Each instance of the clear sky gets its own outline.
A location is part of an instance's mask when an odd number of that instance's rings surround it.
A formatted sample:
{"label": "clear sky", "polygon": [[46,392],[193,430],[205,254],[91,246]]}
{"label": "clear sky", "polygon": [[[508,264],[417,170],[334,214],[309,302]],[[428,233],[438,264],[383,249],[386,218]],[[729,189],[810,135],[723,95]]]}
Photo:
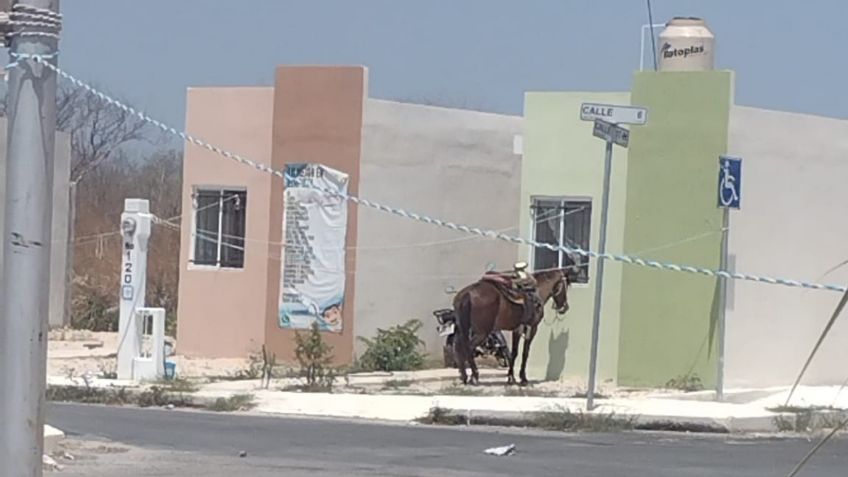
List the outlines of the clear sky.
{"label": "clear sky", "polygon": [[[640,26],[648,21],[645,0],[88,0],[60,0],[65,17],[60,66],[83,79],[100,85],[178,127],[184,126],[185,88],[195,85],[271,85],[275,64],[362,64],[370,67],[370,96],[397,99],[433,98],[497,112],[522,114],[524,92],[536,90],[628,90],[639,63]],[[660,24],[675,15],[701,15],[717,37],[716,67],[736,69],[736,104],[848,118],[848,27],[848,0],[653,0],[654,20]]]}

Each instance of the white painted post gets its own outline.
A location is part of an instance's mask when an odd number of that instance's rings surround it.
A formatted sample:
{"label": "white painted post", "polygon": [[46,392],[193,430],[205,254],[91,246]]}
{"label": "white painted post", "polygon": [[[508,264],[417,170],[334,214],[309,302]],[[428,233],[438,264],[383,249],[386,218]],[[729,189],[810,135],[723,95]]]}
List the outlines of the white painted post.
{"label": "white painted post", "polygon": [[151,229],[151,218],[148,201],[144,199],[125,199],[125,208],[121,218],[121,228],[123,243],[121,272],[118,359],[117,373],[119,379],[133,380],[133,360],[141,355],[142,344],[142,323],[137,318],[136,310],[145,306],[147,256],[148,246]]}

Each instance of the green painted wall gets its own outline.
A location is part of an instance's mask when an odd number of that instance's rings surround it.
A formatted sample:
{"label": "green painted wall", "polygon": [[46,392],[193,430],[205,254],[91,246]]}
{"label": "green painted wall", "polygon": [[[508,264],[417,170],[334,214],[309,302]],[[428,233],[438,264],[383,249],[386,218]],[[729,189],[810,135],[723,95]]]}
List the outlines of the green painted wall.
{"label": "green painted wall", "polygon": [[[635,74],[632,95],[632,104],[649,107],[648,125],[634,130],[631,136],[627,174],[626,207],[624,249],[625,253],[668,262],[714,268],[719,267],[721,214],[716,205],[718,156],[727,151],[729,112],[732,101],[732,71],[677,73],[640,72]],[[698,376],[705,386],[712,386],[715,380],[716,344],[716,280],[708,277],[629,266],[624,269],[622,283],[618,384],[638,386],[661,385],[678,376]]]}
{"label": "green painted wall", "polygon": [[[526,94],[525,106],[524,154],[522,163],[521,218],[522,236],[533,238],[530,214],[531,198],[535,196],[577,197],[592,198],[591,240],[592,248],[597,249],[605,142],[592,136],[592,123],[579,120],[582,101],[629,105],[629,93],[538,92]],[[571,311],[557,322],[556,314],[549,309],[532,347],[528,370],[531,379],[557,379],[563,377],[585,380],[587,376],[596,267],[591,263],[589,285],[574,285],[569,292]],[[621,264],[608,264],[605,269],[603,310],[599,360],[599,383],[615,379],[617,373]],[[616,147],[614,152],[608,245],[609,251],[621,251],[623,237],[625,184],[627,169],[627,149]],[[526,249],[521,254],[530,262],[530,251]]]}

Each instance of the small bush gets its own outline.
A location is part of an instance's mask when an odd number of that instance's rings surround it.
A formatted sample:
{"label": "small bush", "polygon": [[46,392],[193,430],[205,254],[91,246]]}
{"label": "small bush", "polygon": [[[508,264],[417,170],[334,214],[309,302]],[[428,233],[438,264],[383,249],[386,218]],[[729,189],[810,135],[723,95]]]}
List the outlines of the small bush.
{"label": "small bush", "polygon": [[99,365],[100,373],[99,377],[102,379],[117,379],[117,363],[113,360],[110,360]]}
{"label": "small bush", "polygon": [[423,325],[420,320],[411,320],[402,325],[397,325],[387,329],[378,329],[375,339],[359,338],[366,346],[366,350],[358,361],[358,367],[365,371],[407,371],[421,369],[424,364],[426,357],[422,349],[423,341],[418,337],[417,333]]}
{"label": "small bush", "polygon": [[139,407],[143,407],[164,406],[170,403],[169,402],[165,394],[165,389],[158,386],[151,386],[150,389],[142,392],[138,395],[136,403]]}
{"label": "small bush", "polygon": [[700,391],[704,389],[703,383],[697,375],[683,375],[678,377],[673,378],[666,383],[666,388],[680,390],[680,391],[689,392]]}
{"label": "small bush", "polygon": [[75,329],[82,329],[94,331],[107,331],[111,332],[118,331],[119,309],[116,305],[117,299],[113,293],[107,293],[92,284],[85,278],[75,280],[72,306],[71,327]]}
{"label": "small bush", "polygon": [[300,366],[299,375],[305,382],[302,389],[311,392],[327,392],[331,390],[336,378],[336,371],[330,364],[333,358],[332,347],[325,342],[317,324],[313,323],[311,330],[306,333],[296,332],[295,337],[296,346],[295,355]]}

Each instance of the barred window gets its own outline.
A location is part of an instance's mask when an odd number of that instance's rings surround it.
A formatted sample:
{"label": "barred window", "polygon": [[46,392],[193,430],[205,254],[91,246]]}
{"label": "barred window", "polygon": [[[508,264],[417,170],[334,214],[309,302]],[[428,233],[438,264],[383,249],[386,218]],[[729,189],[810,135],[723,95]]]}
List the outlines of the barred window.
{"label": "barred window", "polygon": [[191,264],[227,268],[244,268],[244,257],[246,225],[246,190],[199,188],[194,193],[193,250]]}
{"label": "barred window", "polygon": [[[592,205],[591,200],[583,199],[578,200],[555,198],[534,198],[531,208],[531,215],[534,226],[534,241],[560,246],[590,250],[591,216]],[[533,255],[533,270],[553,269],[569,267],[575,277],[575,283],[588,283],[588,268],[589,262],[587,257],[575,254],[569,254],[561,250],[555,251],[543,248],[535,248]]]}

